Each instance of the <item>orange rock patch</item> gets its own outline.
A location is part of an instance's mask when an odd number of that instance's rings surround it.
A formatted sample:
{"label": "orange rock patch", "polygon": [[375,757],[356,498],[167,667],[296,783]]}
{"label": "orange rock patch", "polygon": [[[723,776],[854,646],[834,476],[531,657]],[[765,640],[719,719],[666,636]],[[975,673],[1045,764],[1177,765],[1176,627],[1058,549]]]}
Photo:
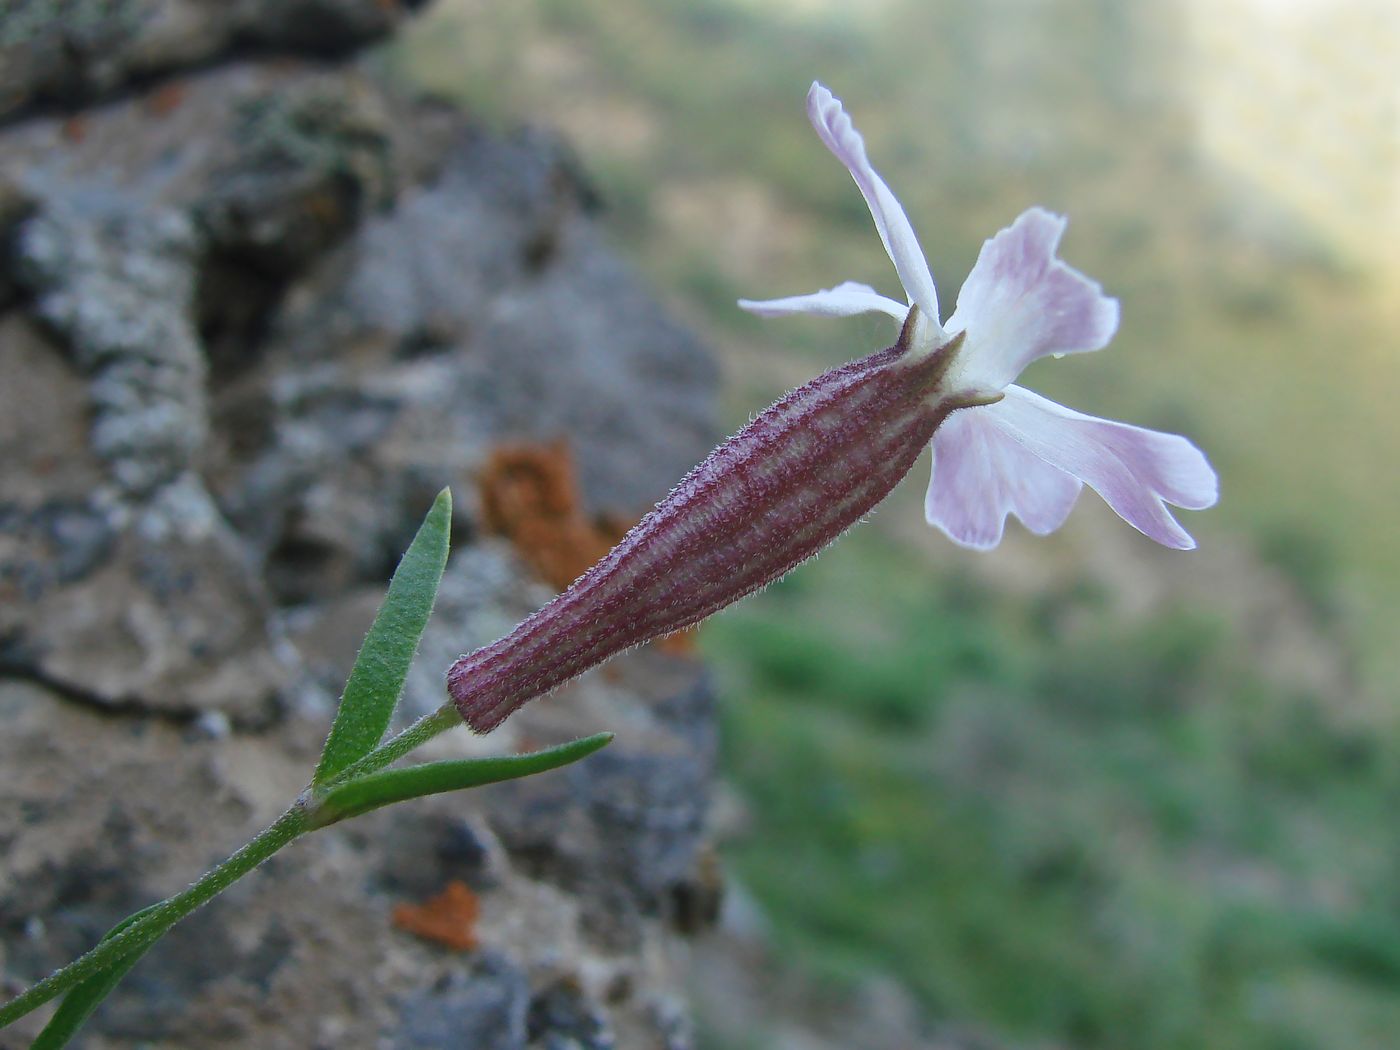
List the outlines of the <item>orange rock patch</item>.
{"label": "orange rock patch", "polygon": [[542,579],[561,591],[609,550],[616,537],[582,515],[572,457],[564,441],[547,444],[499,446],[492,451],[480,480],[485,527],[511,540],[519,554]]}
{"label": "orange rock patch", "polygon": [[476,894],[462,882],[454,880],[448,883],[442,892],[420,905],[402,904],[395,906],[392,915],[393,924],[400,929],[457,951],[470,951],[477,947],[475,927],[479,912],[479,902]]}

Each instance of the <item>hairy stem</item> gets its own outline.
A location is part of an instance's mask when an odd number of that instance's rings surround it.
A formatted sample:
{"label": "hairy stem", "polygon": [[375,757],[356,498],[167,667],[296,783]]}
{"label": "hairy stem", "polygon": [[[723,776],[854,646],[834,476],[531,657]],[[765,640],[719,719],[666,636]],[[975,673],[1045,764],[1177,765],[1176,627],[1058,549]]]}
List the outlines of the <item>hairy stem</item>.
{"label": "hairy stem", "polygon": [[[285,814],[231,856],[184,891],[159,903],[141,918],[0,1008],[0,1027],[4,1027],[122,959],[145,950],[177,922],[208,901],[305,832],[318,826],[312,818],[318,799],[309,790]],[[366,754],[319,789],[317,793],[384,768],[433,737],[463,723],[455,706],[449,702]]]}
{"label": "hairy stem", "polygon": [[49,976],[0,1008],[0,1027],[7,1025],[134,952],[142,951],[166,932],[174,924],[210,900],[301,834],[308,826],[301,806],[294,806],[220,865],[207,873],[187,889],[165,900],[135,923]]}
{"label": "hairy stem", "polygon": [[454,703],[448,702],[435,711],[422,717],[401,732],[383,743],[343,770],[317,789],[318,794],[333,785],[342,784],[348,781],[382,769],[434,737],[464,723]]}

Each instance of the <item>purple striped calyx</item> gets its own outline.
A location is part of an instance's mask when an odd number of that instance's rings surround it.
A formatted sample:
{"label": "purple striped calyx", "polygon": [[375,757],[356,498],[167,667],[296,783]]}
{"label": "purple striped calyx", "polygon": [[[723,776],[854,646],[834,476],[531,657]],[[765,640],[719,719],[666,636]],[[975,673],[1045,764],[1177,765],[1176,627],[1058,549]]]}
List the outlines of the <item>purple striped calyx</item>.
{"label": "purple striped calyx", "polygon": [[1013,383],[1023,369],[1039,357],[1101,349],[1118,329],[1118,303],[1056,255],[1066,221],[1034,207],[986,242],[946,324],[940,321],[936,287],[909,220],[889,187],[870,164],[862,138],[834,95],[814,82],[808,96],[808,116],[820,138],[845,166],[862,194],[906,293],[903,303],[853,281],[807,295],[738,304],[758,315],[887,313],[902,324],[896,345],[821,375],[782,398],[708,456],[600,562],[505,637],[458,660],[448,672],[448,691],[469,727],[487,733],[523,704],[563,684],[620,651],[691,625],[773,581],[823,548],[884,498],[930,444],[935,464],[925,503],[926,519],[961,545],[986,550],[999,543],[1009,514],[1037,535],[1062,525],[1085,484],[1097,491],[1122,518],[1158,543],[1187,550],[1195,544],[1165,505],[1199,510],[1216,502],[1218,481],[1204,455],[1185,438],[1076,413]]}
{"label": "purple striped calyx", "polygon": [[895,346],[829,371],[783,397],[711,453],[606,556],[565,591],[501,639],[458,660],[448,672],[448,691],[470,728],[487,733],[528,700],[548,692],[621,651],[694,624],[778,578],[825,547],[884,498],[911,467],[941,422],[964,403],[942,397],[942,379],[957,358],[961,336],[932,352],[918,353],[912,346],[918,310],[911,310]]}

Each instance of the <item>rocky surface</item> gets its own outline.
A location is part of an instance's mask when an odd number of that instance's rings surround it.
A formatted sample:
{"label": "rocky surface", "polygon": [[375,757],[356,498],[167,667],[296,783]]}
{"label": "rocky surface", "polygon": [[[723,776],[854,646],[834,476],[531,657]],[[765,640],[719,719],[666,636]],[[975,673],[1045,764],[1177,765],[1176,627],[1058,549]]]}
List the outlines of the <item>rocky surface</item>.
{"label": "rocky surface", "polygon": [[[368,0],[214,3],[209,0],[10,0],[0,28],[0,292],[0,940],[0,979],[8,996],[80,951],[132,908],[176,890],[268,821],[304,786],[346,671],[395,561],[438,488],[455,489],[454,555],[404,702],[404,718],[438,706],[449,660],[505,629],[549,595],[506,541],[486,536],[475,500],[477,474],[499,443],[566,440],[578,467],[583,514],[629,518],[649,507],[712,443],[713,363],[606,244],[593,215],[599,203],[564,144],[536,131],[493,137],[445,106],[398,97],[345,56],[398,23],[410,5]],[[85,1047],[685,1047],[691,1038],[677,959],[683,934],[711,921],[718,889],[706,829],[715,747],[711,689],[701,666],[683,655],[632,653],[482,740],[459,732],[434,743],[433,755],[508,752],[608,728],[619,734],[611,748],[559,774],[374,814],[296,844],[160,944],[93,1020]],[[394,906],[426,902],[455,882],[477,903],[472,952],[394,927]],[[0,1047],[33,1032],[36,1018],[0,1035]]]}
{"label": "rocky surface", "polygon": [[232,51],[331,57],[343,55],[389,31],[423,0],[4,0],[0,5],[0,120],[17,117],[39,106],[75,108],[121,90],[151,83],[173,71],[218,61]]}

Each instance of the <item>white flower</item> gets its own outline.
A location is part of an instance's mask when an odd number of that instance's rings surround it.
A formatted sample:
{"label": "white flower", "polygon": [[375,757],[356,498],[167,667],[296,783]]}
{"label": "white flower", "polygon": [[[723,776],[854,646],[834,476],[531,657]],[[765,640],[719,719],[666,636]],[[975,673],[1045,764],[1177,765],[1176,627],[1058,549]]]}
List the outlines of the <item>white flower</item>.
{"label": "white flower", "polygon": [[926,518],[961,545],[988,550],[1000,542],[1007,513],[1015,514],[1034,534],[1047,534],[1064,523],[1084,483],[1095,489],[1122,518],[1158,543],[1183,550],[1196,544],[1167,509],[1166,503],[1192,510],[1213,506],[1218,495],[1217,477],[1203,454],[1186,438],[1080,414],[1012,383],[1037,357],[1101,349],[1112,339],[1119,321],[1118,301],[1104,295],[1099,285],[1055,257],[1066,220],[1034,206],[985,243],[946,325],[940,324],[937,292],[927,263],[903,208],[868,160],[862,138],[831,91],[814,82],[807,97],[808,117],[827,148],[846,166],[863,195],[905,291],[905,304],[883,296],[868,286],[850,281],[812,294],[765,301],[740,300],[740,307],[763,316],[809,313],[839,317],[877,310],[903,322],[912,306],[919,307],[912,342],[915,353],[930,353],[963,332],[964,338],[938,392],[943,400],[982,403],[953,411],[932,438],[933,472],[925,502]]}

